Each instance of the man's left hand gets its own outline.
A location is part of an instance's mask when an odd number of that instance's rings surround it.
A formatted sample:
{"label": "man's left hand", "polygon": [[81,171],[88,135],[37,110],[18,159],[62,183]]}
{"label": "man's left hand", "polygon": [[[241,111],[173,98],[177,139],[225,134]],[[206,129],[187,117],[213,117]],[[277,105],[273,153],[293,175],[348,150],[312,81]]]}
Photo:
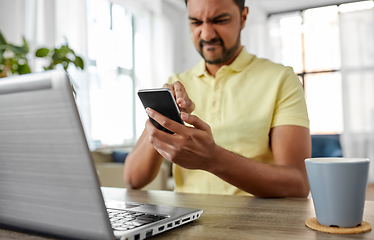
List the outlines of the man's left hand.
{"label": "man's left hand", "polygon": [[195,127],[185,126],[172,120],[149,108],[146,109],[147,114],[161,125],[174,133],[173,135],[169,134],[158,129],[148,120],[146,124],[146,129],[150,135],[149,140],[156,150],[166,159],[182,167],[189,169],[195,169],[208,170],[218,146],[214,142],[210,126],[206,123],[196,116],[182,112],[181,115],[182,120]]}

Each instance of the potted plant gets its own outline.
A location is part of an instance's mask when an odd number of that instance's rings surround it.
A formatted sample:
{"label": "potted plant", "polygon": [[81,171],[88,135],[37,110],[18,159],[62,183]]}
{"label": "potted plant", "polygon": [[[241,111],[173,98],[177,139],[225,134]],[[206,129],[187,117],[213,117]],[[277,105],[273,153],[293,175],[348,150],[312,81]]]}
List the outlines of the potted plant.
{"label": "potted plant", "polygon": [[[29,53],[29,48],[26,40],[23,38],[23,46],[18,46],[8,43],[5,38],[0,31],[0,77],[6,77],[13,74],[24,74],[31,73],[31,70],[28,64],[27,54]],[[35,54],[36,57],[47,59],[50,64],[43,69],[48,70],[55,69],[57,65],[61,64],[66,72],[70,64],[74,64],[77,68],[84,69],[84,63],[81,57],[75,54],[75,52],[69,47],[67,42],[59,48],[50,49],[46,48],[41,48],[36,51]]]}
{"label": "potted plant", "polygon": [[16,46],[7,42],[4,37],[0,30],[0,77],[6,77],[10,74],[26,74],[31,72],[26,55],[29,51],[28,45],[24,37],[23,40],[23,46]]}
{"label": "potted plant", "polygon": [[62,64],[66,72],[70,64],[72,64],[79,68],[83,70],[84,68],[84,63],[81,57],[77,56],[72,49],[70,49],[67,43],[58,48],[54,48],[53,50],[50,50],[46,48],[42,48],[38,49],[35,53],[36,57],[44,58],[48,59],[49,63],[49,66],[43,68],[47,70],[55,69],[57,65]]}

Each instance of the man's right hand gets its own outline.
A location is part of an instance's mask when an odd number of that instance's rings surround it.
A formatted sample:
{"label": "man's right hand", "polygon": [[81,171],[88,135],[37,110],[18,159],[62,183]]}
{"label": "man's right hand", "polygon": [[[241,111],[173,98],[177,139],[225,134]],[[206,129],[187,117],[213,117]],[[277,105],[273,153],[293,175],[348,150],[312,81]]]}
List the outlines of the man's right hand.
{"label": "man's right hand", "polygon": [[195,108],[195,105],[193,101],[189,98],[187,93],[182,83],[178,81],[175,82],[171,84],[166,84],[162,87],[167,88],[169,88],[172,92],[177,104],[180,109],[181,112],[185,112],[189,114],[192,113]]}

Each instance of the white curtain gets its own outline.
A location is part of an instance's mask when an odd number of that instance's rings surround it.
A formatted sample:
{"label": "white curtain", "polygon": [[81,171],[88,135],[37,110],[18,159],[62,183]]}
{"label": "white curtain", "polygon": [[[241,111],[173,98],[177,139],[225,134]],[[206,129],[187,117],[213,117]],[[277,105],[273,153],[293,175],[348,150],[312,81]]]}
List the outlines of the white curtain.
{"label": "white curtain", "polygon": [[369,182],[374,182],[374,87],[374,9],[344,13],[340,14],[341,53],[342,59],[343,95],[344,127],[344,132],[341,137],[342,143],[343,153],[345,157],[364,157],[368,158],[372,161],[370,165]]}
{"label": "white curtain", "polygon": [[[29,44],[30,52],[28,56],[29,62],[32,72],[36,72],[43,71],[43,66],[49,65],[45,61],[35,58],[35,50],[41,47],[46,47],[51,48],[60,46],[67,40],[71,48],[87,62],[87,39],[86,0],[15,0],[11,1],[0,1],[0,28],[8,41],[17,44],[21,44],[23,36]],[[79,108],[84,127],[90,129],[90,123],[87,90],[88,84],[88,79],[86,71],[79,71],[73,68],[69,68],[69,73],[75,82],[78,93],[77,104]],[[85,131],[88,135],[90,140],[89,131]]]}

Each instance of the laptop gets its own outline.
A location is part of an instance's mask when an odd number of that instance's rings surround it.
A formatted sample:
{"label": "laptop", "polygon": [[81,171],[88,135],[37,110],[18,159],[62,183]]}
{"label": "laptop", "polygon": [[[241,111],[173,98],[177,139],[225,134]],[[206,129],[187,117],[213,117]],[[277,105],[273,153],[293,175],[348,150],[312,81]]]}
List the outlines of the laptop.
{"label": "laptop", "polygon": [[0,225],[25,230],[29,230],[54,236],[81,239],[118,239],[137,240],[146,238],[166,231],[197,219],[201,216],[203,210],[127,202],[104,202],[95,168],[88,147],[76,105],[69,79],[64,71],[55,70],[33,74],[23,75],[0,79]]}

